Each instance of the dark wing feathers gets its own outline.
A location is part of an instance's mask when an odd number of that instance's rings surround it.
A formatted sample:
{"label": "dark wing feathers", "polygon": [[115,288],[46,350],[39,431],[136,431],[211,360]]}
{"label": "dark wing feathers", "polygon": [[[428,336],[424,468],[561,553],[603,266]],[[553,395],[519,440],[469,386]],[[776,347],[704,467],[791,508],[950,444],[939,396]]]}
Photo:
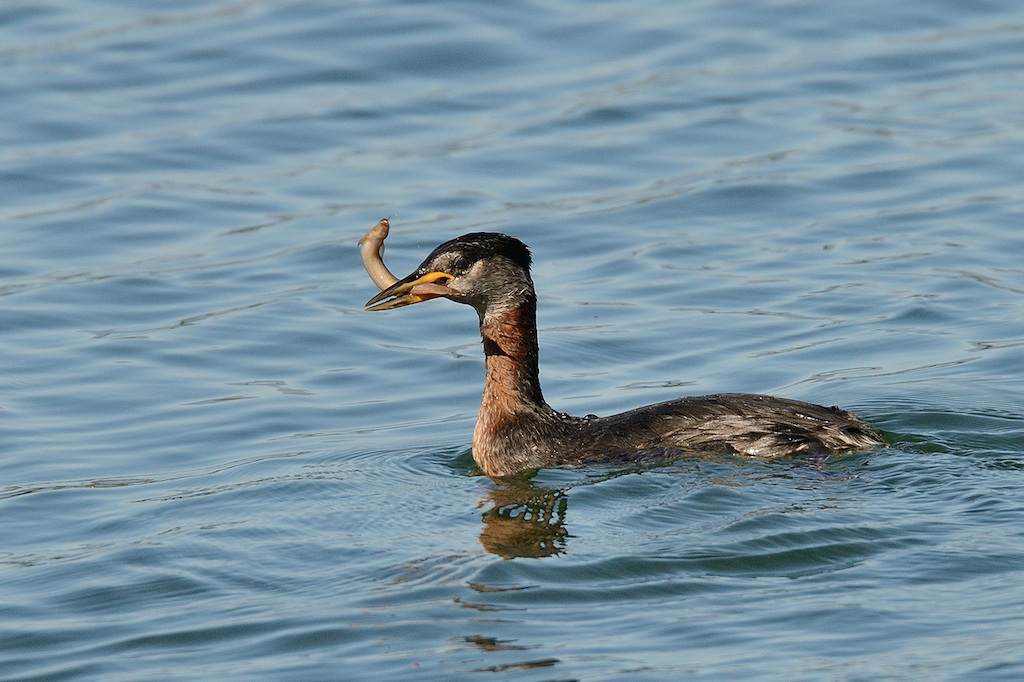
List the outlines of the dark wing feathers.
{"label": "dark wing feathers", "polygon": [[745,455],[767,458],[803,453],[820,453],[881,444],[882,440],[874,430],[856,416],[837,408],[828,408],[799,401],[751,394],[720,394],[673,400],[644,407],[600,420],[601,436],[622,449],[668,448],[684,450],[729,450]]}

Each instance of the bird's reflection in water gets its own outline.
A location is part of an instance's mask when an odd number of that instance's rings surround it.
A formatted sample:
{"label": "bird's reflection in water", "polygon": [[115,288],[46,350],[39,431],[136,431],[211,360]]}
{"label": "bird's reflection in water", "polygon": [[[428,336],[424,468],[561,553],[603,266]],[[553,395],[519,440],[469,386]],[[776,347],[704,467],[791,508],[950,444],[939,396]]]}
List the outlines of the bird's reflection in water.
{"label": "bird's reflection in water", "polygon": [[539,558],[557,555],[564,551],[569,535],[565,527],[565,522],[568,500],[564,490],[540,488],[527,480],[516,480],[503,487],[490,489],[486,500],[481,502],[481,507],[491,505],[482,515],[483,527],[480,534],[480,542],[487,552],[509,559],[518,557]]}

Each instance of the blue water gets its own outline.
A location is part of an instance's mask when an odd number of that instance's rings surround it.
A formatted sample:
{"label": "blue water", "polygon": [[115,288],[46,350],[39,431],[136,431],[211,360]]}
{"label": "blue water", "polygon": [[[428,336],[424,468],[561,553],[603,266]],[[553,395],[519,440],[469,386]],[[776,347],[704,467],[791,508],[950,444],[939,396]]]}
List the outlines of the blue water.
{"label": "blue water", "polygon": [[[1024,7],[1018,2],[502,2],[40,2],[0,6],[0,680],[731,680],[1024,679]],[[470,230],[508,231],[534,249],[544,395],[559,410],[603,414],[681,395],[722,391],[765,392],[853,409],[884,431],[891,447],[819,462],[683,458],[661,466],[554,469],[502,486],[478,474],[468,452],[483,376],[475,313],[445,300],[381,314],[361,309],[375,290],[360,266],[355,241],[383,215],[392,218],[386,261],[403,275],[438,243]]]}

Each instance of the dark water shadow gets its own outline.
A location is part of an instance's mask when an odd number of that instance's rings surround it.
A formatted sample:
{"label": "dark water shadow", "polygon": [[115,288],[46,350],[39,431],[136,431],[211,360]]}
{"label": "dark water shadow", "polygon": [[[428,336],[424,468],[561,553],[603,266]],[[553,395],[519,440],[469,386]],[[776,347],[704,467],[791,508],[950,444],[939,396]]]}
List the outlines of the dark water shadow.
{"label": "dark water shadow", "polygon": [[565,489],[548,489],[535,485],[527,477],[502,481],[503,485],[490,489],[482,505],[490,506],[482,515],[483,526],[478,540],[486,551],[506,559],[519,558],[541,558],[557,555],[565,551],[569,535],[565,525],[568,506],[568,500]]}
{"label": "dark water shadow", "polygon": [[[767,462],[735,456],[707,456],[661,452],[647,460],[611,464],[605,463],[581,468],[549,469],[489,481],[489,486],[479,505],[483,510],[479,542],[487,552],[505,559],[550,557],[565,553],[572,536],[567,529],[570,490],[575,488],[652,470],[677,471],[683,479],[697,472],[710,482],[728,481],[729,487],[771,479],[801,479],[812,485],[819,481],[850,478],[851,461],[864,462],[874,454],[864,452],[845,455],[795,457],[782,462]],[[468,450],[452,463],[469,475],[484,476],[473,464]]]}
{"label": "dark water shadow", "polygon": [[473,461],[471,449],[466,449],[450,462],[453,470],[467,476],[477,476],[488,481],[488,488],[478,506],[484,509],[479,540],[486,552],[506,559],[521,558],[542,558],[558,555],[565,551],[570,536],[566,528],[568,501],[567,492],[578,480],[578,476],[564,485],[541,485],[535,482],[536,471],[494,480],[486,477]]}

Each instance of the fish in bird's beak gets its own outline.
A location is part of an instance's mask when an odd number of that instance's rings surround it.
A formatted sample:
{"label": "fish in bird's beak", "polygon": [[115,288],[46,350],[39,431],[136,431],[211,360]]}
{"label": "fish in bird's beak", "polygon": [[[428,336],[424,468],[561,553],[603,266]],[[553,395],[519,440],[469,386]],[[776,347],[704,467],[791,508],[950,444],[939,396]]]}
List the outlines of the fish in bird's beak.
{"label": "fish in bird's beak", "polygon": [[450,282],[454,277],[447,273],[435,271],[420,275],[419,270],[398,281],[383,290],[366,303],[366,310],[371,311],[385,310],[410,305],[435,298],[453,295],[459,293],[440,282]]}

